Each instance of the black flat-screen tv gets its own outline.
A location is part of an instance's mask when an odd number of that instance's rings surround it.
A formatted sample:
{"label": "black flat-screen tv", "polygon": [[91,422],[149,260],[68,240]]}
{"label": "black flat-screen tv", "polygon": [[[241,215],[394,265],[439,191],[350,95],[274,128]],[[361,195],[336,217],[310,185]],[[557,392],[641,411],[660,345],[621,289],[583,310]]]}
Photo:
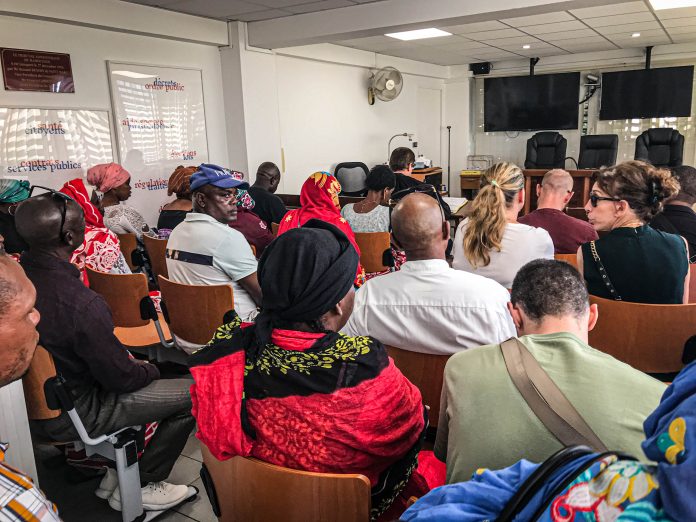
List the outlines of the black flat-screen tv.
{"label": "black flat-screen tv", "polygon": [[653,69],[648,69],[602,73],[600,120],[665,117],[690,116],[692,99],[694,66],[684,66]]}
{"label": "black flat-screen tv", "polygon": [[484,79],[484,132],[578,129],[579,108],[580,72],[569,73],[512,77],[488,78]]}

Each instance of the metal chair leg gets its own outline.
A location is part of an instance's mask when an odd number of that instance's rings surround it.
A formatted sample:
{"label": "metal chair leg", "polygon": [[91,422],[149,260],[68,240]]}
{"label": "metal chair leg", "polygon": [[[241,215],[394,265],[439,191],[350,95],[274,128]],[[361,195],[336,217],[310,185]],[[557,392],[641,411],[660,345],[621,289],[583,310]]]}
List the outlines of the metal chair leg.
{"label": "metal chair leg", "polygon": [[114,445],[115,457],[120,493],[122,518],[123,522],[132,522],[143,514],[142,497],[137,452],[137,444],[132,434],[123,434]]}

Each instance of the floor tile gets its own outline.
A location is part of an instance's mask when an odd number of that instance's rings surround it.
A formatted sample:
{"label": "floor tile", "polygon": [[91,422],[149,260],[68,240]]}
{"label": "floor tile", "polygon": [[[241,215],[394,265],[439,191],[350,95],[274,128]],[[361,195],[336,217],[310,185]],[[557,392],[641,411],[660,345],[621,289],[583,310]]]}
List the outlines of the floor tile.
{"label": "floor tile", "polygon": [[201,480],[200,478],[190,485],[197,487],[199,491],[198,497],[195,501],[181,504],[175,508],[177,512],[184,514],[200,522],[216,522],[217,518],[214,514]]}
{"label": "floor tile", "polygon": [[[152,522],[191,522],[195,520],[191,518],[175,511],[170,511],[165,513],[157,518]],[[195,522],[200,522],[199,520]]]}
{"label": "floor tile", "polygon": [[173,484],[190,484],[200,477],[201,463],[195,460],[185,456],[180,456],[173,468],[172,471],[166,481]]}
{"label": "floor tile", "polygon": [[192,435],[189,438],[181,454],[199,462],[202,462],[202,456],[200,446],[200,441]]}

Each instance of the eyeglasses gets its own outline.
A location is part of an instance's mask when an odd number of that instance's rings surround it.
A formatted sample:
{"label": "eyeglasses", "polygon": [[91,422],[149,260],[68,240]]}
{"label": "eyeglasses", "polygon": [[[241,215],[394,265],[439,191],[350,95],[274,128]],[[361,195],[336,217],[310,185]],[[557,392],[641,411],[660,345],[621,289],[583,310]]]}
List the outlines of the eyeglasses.
{"label": "eyeglasses", "polygon": [[[67,201],[75,201],[69,196],[59,191],[46,187],[35,185],[33,185],[30,190],[29,194],[29,198],[33,197],[35,188],[42,189],[46,191],[51,194],[51,199],[57,202],[63,202],[60,208],[61,214],[61,223],[59,231],[61,239],[64,235],[64,227],[66,218],[67,210]],[[45,195],[43,194],[37,194],[36,196]]]}
{"label": "eyeglasses", "polygon": [[391,197],[388,201],[388,205],[390,210],[390,216],[393,209],[399,201],[408,195],[414,193],[421,193],[426,194],[434,198],[438,202],[443,222],[447,220],[441,204],[440,196],[435,187],[430,184],[421,184],[410,187],[392,193]]}
{"label": "eyeglasses", "polygon": [[599,201],[611,201],[618,202],[622,200],[619,198],[598,196],[597,194],[590,194],[589,199],[590,202],[592,207],[597,207]]}

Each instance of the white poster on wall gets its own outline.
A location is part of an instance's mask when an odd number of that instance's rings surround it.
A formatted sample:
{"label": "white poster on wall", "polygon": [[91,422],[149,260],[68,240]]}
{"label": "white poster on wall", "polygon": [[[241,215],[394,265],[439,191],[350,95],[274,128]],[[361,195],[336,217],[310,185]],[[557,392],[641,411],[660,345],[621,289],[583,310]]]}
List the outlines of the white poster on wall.
{"label": "white poster on wall", "polygon": [[0,107],[0,177],[27,179],[33,184],[58,189],[67,181],[76,177],[83,177],[88,169],[94,165],[113,161],[109,115],[107,111],[59,109],[20,108]]}
{"label": "white poster on wall", "polygon": [[132,197],[127,203],[139,210],[150,226],[155,226],[161,206],[172,198],[167,197],[167,180],[178,165],[195,166],[208,161],[208,153],[201,70],[130,64],[110,61],[108,66],[117,140],[122,166],[131,173]]}

